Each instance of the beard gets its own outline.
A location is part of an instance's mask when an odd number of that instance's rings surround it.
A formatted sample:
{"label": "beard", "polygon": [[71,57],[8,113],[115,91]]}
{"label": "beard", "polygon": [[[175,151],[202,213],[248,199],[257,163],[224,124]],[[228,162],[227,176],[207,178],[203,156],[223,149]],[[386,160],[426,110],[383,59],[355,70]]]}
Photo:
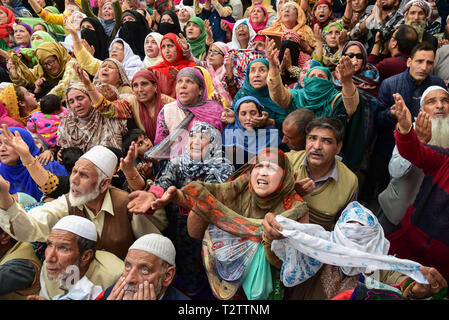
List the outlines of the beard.
{"label": "beard", "polygon": [[447,116],[443,118],[441,117],[436,118],[438,119],[432,119],[431,123],[432,125],[432,137],[430,141],[428,143],[429,145],[433,145],[445,148],[449,148],[449,116]]}
{"label": "beard", "polygon": [[394,8],[394,4],[385,4],[381,6],[382,10],[387,11],[393,10]]}
{"label": "beard", "polygon": [[[124,294],[122,300],[134,300],[134,296],[138,291],[138,285],[129,283],[127,284],[126,284],[123,290],[124,290]],[[154,287],[155,296],[158,297],[161,292],[162,288],[162,277],[160,277],[155,288]]]}
{"label": "beard", "polygon": [[73,196],[72,190],[73,186],[73,185],[70,186],[69,199],[71,205],[74,206],[80,206],[85,204],[86,203],[95,199],[99,196],[100,193],[99,184],[98,184],[95,189],[95,190],[85,195],[84,195],[77,197]]}

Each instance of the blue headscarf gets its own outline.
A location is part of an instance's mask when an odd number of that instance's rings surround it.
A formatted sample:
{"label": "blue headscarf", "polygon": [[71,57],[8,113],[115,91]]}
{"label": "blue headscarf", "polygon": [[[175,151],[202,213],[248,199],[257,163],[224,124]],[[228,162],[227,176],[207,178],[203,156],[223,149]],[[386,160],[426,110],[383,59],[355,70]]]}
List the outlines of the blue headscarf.
{"label": "blue headscarf", "polygon": [[[268,84],[259,89],[253,88],[250,83],[249,76],[250,69],[253,64],[257,62],[261,62],[269,68],[269,61],[263,58],[259,58],[254,60],[248,64],[246,72],[245,79],[243,86],[237,93],[234,98],[234,105],[236,101],[243,97],[250,96],[255,97],[265,109],[268,114],[270,118],[275,120],[275,127],[282,131],[282,123],[286,116],[287,116],[288,112],[275,103],[270,97],[269,93]],[[233,108],[235,112],[235,106]]]}
{"label": "blue headscarf", "polygon": [[[13,194],[19,192],[25,193],[33,197],[39,201],[42,197],[42,193],[35,182],[30,175],[26,167],[21,163],[20,156],[15,166],[7,165],[3,163],[0,164],[0,175],[6,180],[10,182],[10,193]],[[40,150],[36,145],[32,136],[26,129],[15,127],[9,127],[9,129],[13,134],[18,131],[24,141],[28,145],[31,155],[35,157],[40,154]],[[57,176],[67,176],[69,175],[65,168],[56,161],[51,161],[43,167]]]}
{"label": "blue headscarf", "polygon": [[238,118],[239,109],[242,103],[250,102],[254,102],[261,114],[264,108],[257,98],[250,96],[246,96],[237,100],[234,106],[235,114],[235,122],[226,126],[222,134],[222,143],[224,147],[236,147],[242,149],[246,152],[251,154],[256,155],[262,150],[269,147],[278,148],[282,141],[278,130],[273,126],[257,128],[253,131],[246,130],[241,124]]}

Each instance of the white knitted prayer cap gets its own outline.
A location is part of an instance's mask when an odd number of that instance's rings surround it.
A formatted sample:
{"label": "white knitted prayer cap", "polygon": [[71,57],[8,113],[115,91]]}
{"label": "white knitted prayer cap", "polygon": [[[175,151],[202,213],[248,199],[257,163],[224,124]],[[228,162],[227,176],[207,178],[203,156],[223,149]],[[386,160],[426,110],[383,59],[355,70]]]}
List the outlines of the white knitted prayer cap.
{"label": "white knitted prayer cap", "polygon": [[112,151],[105,147],[100,145],[98,145],[93,147],[80,157],[86,159],[90,161],[98,168],[110,178],[112,177],[116,170],[118,160],[116,156]]}
{"label": "white knitted prayer cap", "polygon": [[152,234],[147,234],[137,239],[131,246],[128,250],[141,250],[152,254],[156,256],[165,261],[171,265],[175,266],[176,251],[172,241],[168,238],[159,234],[151,233]]}
{"label": "white knitted prayer cap", "polygon": [[442,90],[449,94],[449,93],[446,89],[442,87],[437,85],[433,85],[433,86],[428,87],[423,93],[420,100],[420,106],[423,107],[424,103],[425,96],[431,92],[433,91]]}
{"label": "white knitted prayer cap", "polygon": [[52,230],[64,230],[72,233],[86,239],[97,242],[97,233],[96,228],[93,222],[83,217],[74,215],[69,215],[62,218],[53,226]]}

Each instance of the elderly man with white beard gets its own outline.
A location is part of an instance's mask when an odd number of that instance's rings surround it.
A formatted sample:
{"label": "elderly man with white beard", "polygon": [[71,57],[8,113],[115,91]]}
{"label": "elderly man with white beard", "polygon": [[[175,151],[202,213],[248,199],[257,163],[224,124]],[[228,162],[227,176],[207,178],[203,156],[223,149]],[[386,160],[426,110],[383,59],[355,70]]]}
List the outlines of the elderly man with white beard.
{"label": "elderly man with white beard", "polygon": [[42,205],[34,208],[27,212],[15,201],[9,193],[9,184],[0,183],[0,227],[9,234],[19,241],[32,242],[45,242],[53,226],[63,217],[69,215],[76,215],[84,217],[90,220],[95,224],[98,235],[97,248],[113,253],[123,260],[130,245],[140,236],[150,233],[161,233],[156,226],[163,228],[163,222],[156,216],[135,215],[130,212],[127,207],[129,200],[127,192],[111,186],[111,179],[116,170],[118,160],[114,153],[104,146],[95,146],[83,155],[75,164],[70,177],[70,193]]}
{"label": "elderly man with white beard", "polygon": [[[396,145],[389,163],[389,170],[391,179],[387,187],[378,197],[380,207],[378,215],[379,221],[384,229],[386,235],[396,230],[405,214],[407,209],[414,201],[420,189],[424,176],[422,169],[416,167],[400,155]],[[432,145],[445,148],[449,147],[449,94],[447,90],[440,86],[431,86],[424,91],[420,101],[421,109],[415,122],[415,127],[419,140],[425,144]]]}

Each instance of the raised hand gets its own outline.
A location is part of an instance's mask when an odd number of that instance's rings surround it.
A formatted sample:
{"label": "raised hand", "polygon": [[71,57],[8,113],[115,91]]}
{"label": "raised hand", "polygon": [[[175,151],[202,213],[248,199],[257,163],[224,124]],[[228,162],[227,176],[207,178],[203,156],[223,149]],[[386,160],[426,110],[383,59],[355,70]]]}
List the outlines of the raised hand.
{"label": "raised hand", "polygon": [[189,49],[189,45],[187,40],[183,35],[182,33],[179,33],[179,37],[178,42],[182,49],[184,51]]}
{"label": "raised hand", "polygon": [[42,152],[37,158],[41,165],[43,166],[48,164],[49,162],[54,160],[53,153],[49,150],[45,150],[47,151]]}
{"label": "raised hand", "polygon": [[278,51],[280,50],[276,49],[276,44],[274,40],[272,39],[268,40],[268,38],[267,37],[265,44],[266,57],[269,62],[270,68],[278,68],[276,59]]}
{"label": "raised hand", "polygon": [[25,141],[22,138],[19,131],[17,131],[13,134],[8,128],[7,124],[2,124],[2,129],[1,127],[0,131],[2,134],[0,138],[2,143],[7,145],[11,147],[18,153],[23,161],[22,157],[27,156],[28,156],[32,157],[31,152],[30,154],[29,148]]}
{"label": "raised hand", "polygon": [[398,123],[400,132],[407,133],[411,126],[412,125],[411,114],[402,97],[399,93],[394,93],[393,96],[395,103],[390,109],[390,114],[398,120]]}
{"label": "raised hand", "polygon": [[295,190],[299,195],[303,197],[305,196],[314,190],[315,186],[315,184],[313,180],[309,178],[305,178],[298,181],[295,181]]}
{"label": "raised hand", "polygon": [[320,43],[324,43],[324,39],[321,28],[320,28],[319,24],[315,24],[313,30],[316,41]]}
{"label": "raised hand", "polygon": [[79,78],[85,87],[87,89],[92,87],[92,88],[94,87],[92,82],[91,82],[88,74],[78,63],[74,63],[74,68]]}
{"label": "raised hand", "polygon": [[41,79],[36,80],[35,85],[34,93],[36,94],[41,92],[42,88],[41,88],[43,84],[46,80],[46,78],[44,77],[39,78]]}
{"label": "raised hand", "polygon": [[170,75],[173,79],[176,79],[177,75],[179,71],[178,69],[172,66],[168,69],[170,70],[168,71]]}
{"label": "raised hand", "polygon": [[341,82],[344,83],[352,82],[352,77],[355,73],[356,71],[349,57],[343,55],[340,59],[339,63],[336,68],[339,74]]}
{"label": "raised hand", "polygon": [[135,169],[134,165],[138,156],[138,151],[136,146],[135,141],[132,141],[127,154],[125,158],[120,158],[120,168],[126,176],[127,174],[131,175],[134,173]]}
{"label": "raised hand", "polygon": [[349,36],[347,31],[343,29],[340,33],[337,39],[338,41],[338,45],[340,50],[342,49],[345,44],[349,39]]}
{"label": "raised hand", "polygon": [[226,123],[227,124],[231,124],[235,122],[235,114],[233,110],[229,108],[225,108],[223,114],[222,112],[221,118],[222,122]]}
{"label": "raised hand", "polygon": [[418,138],[422,143],[426,144],[431,140],[432,136],[432,127],[431,122],[430,115],[427,113],[422,109],[421,108],[417,117],[415,117],[415,130],[417,134]]}
{"label": "raised hand", "polygon": [[152,193],[146,191],[142,191],[138,190],[140,191],[135,191],[130,194],[129,195],[130,202],[128,203],[127,207],[129,211],[135,214],[145,214],[151,207],[152,203],[156,200],[156,196]]}
{"label": "raised hand", "polygon": [[153,210],[157,210],[163,208],[172,202],[173,202],[181,206],[182,206],[182,201],[184,197],[182,191],[174,186],[172,186],[168,188],[160,199],[156,199],[151,205],[151,209]]}

